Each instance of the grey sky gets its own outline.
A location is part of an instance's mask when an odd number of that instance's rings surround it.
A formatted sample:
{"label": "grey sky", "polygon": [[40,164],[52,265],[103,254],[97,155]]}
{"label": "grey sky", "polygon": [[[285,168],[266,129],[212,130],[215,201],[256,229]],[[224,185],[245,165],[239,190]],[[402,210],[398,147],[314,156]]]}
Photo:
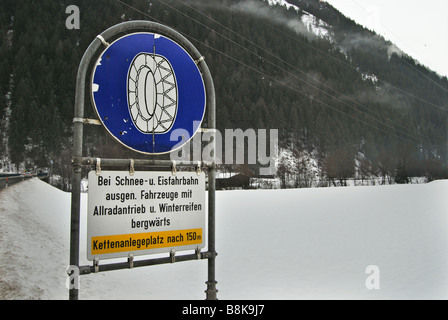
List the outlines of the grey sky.
{"label": "grey sky", "polygon": [[411,0],[325,0],[346,16],[383,36],[397,45],[400,49],[408,54],[424,65],[435,71],[443,76],[448,76],[448,0],[427,0],[423,1]]}

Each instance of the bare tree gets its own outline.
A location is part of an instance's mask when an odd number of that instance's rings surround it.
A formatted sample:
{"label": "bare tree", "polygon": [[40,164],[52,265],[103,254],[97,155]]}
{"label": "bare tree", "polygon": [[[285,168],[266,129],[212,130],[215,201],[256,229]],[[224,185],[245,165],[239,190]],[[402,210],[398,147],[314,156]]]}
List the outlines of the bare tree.
{"label": "bare tree", "polygon": [[346,149],[339,148],[329,153],[325,159],[325,170],[327,177],[332,184],[336,187],[336,180],[338,180],[341,186],[347,186],[347,179],[354,176],[354,168],[355,164],[354,159],[354,155]]}
{"label": "bare tree", "polygon": [[360,160],[359,167],[359,173],[361,178],[361,182],[362,186],[364,184],[364,180],[369,178],[372,174],[372,165],[371,161],[365,158],[364,158]]}
{"label": "bare tree", "polygon": [[381,183],[382,185],[386,184],[386,179],[390,185],[391,184],[393,179],[395,176],[394,172],[396,167],[397,162],[395,154],[392,153],[385,150],[384,150],[382,151],[381,151],[378,157],[378,163],[377,163],[379,174],[380,174],[382,179]]}

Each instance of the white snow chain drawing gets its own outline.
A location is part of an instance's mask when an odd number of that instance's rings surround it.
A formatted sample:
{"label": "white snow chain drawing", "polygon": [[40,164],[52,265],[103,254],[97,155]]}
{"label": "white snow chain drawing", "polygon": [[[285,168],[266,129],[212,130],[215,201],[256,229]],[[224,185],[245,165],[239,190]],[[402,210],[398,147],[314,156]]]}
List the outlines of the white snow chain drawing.
{"label": "white snow chain drawing", "polygon": [[173,69],[169,61],[165,57],[155,54],[142,52],[135,56],[130,66],[128,73],[128,99],[129,111],[134,124],[142,133],[160,134],[168,132],[174,123],[176,117],[178,106],[178,95],[176,79]]}

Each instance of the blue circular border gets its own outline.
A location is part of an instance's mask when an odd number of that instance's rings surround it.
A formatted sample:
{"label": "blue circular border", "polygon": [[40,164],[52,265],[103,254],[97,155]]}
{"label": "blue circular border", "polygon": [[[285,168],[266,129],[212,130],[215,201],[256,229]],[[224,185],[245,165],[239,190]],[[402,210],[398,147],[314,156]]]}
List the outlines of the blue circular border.
{"label": "blue circular border", "polygon": [[[114,138],[127,147],[135,151],[147,154],[162,154],[174,151],[181,147],[190,140],[199,129],[205,115],[206,101],[205,85],[201,74],[194,61],[184,48],[172,40],[158,34],[138,32],[124,36],[116,40],[108,46],[98,59],[92,74],[91,92],[93,104],[99,118],[106,129]],[[158,54],[166,58],[171,64],[176,78],[178,94],[178,108],[176,118],[173,125],[169,131],[162,134],[142,133],[134,124],[130,115],[127,97],[127,79],[129,68],[135,56],[142,52]],[[172,141],[170,137],[172,132],[181,128],[184,137],[183,141],[178,140]],[[184,136],[188,133],[188,137]]]}

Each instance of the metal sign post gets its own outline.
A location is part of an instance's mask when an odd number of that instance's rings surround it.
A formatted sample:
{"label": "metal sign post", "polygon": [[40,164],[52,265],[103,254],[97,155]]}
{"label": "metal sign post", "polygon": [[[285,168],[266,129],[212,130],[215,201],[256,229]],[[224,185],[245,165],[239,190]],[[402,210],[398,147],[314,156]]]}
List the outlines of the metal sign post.
{"label": "metal sign post", "polygon": [[[168,160],[146,159],[111,159],[83,157],[83,127],[90,124],[101,125],[118,141],[130,149],[143,154],[156,155],[172,152],[189,141],[174,142],[169,139],[171,131],[178,129],[185,130],[190,139],[201,129],[210,130],[214,145],[215,117],[215,92],[212,78],[204,58],[187,39],[169,27],[149,21],[130,21],[113,26],[96,37],[82,57],[77,74],[75,104],[70,244],[70,282],[76,270],[81,275],[99,272],[202,259],[208,259],[208,273],[206,299],[216,300],[215,259],[217,255],[215,248],[215,155],[207,161],[183,161],[179,163]],[[79,266],[81,171],[82,167],[93,168],[88,177],[94,193],[89,193],[89,213],[92,217],[88,223],[88,258],[94,263],[90,266]],[[92,100],[98,119],[84,119],[84,110],[87,70],[92,67],[93,71],[90,84]],[[205,177],[203,169],[208,172],[208,236],[205,242]],[[165,252],[170,254],[165,258],[134,260],[134,255]],[[127,257],[127,262],[105,264],[99,264],[100,259]],[[79,296],[78,285],[71,285],[69,291],[69,299],[76,300]],[[186,214],[182,219],[175,218],[170,212],[181,210]],[[176,250],[195,250],[193,254],[176,255]],[[154,169],[156,165],[159,171],[135,171],[134,167]],[[207,107],[207,128],[199,128],[206,112]],[[111,167],[122,167],[124,171],[106,171]],[[150,218],[149,212],[158,213],[157,218]],[[208,252],[200,252],[206,243],[208,247]],[[185,172],[177,172],[181,168],[191,169]],[[108,223],[95,223],[108,218]],[[177,186],[166,189],[167,184]],[[162,200],[154,200],[160,195]]]}

